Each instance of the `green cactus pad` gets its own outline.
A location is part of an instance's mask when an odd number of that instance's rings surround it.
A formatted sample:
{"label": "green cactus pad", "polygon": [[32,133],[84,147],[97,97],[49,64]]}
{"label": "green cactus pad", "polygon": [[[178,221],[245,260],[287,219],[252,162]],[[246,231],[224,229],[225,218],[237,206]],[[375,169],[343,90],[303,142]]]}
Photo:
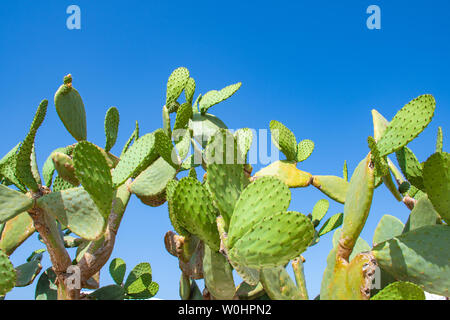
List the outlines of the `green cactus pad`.
{"label": "green cactus pad", "polygon": [[423,226],[430,225],[435,225],[439,217],[438,213],[435,210],[432,204],[426,195],[425,195],[418,200],[410,214],[409,218],[405,226],[404,225],[403,233],[405,233],[415,229],[417,229]]}
{"label": "green cactus pad", "polygon": [[0,296],[4,296],[4,295],[15,287],[16,279],[16,272],[14,268],[7,255],[1,250],[0,251]]}
{"label": "green cactus pad", "polygon": [[213,115],[209,114],[205,114],[203,115],[199,113],[194,113],[189,123],[189,127],[193,132],[193,136],[196,141],[204,148],[205,148],[207,144],[210,139],[220,128],[227,129],[227,127],[220,119]]}
{"label": "green cactus pad", "polygon": [[173,227],[178,234],[185,236],[189,235],[189,233],[185,228],[181,226],[177,219],[177,217],[174,211],[174,207],[172,199],[177,185],[180,182],[172,178],[167,184],[166,187],[166,197],[168,204],[169,218]]}
{"label": "green cactus pad", "polygon": [[187,68],[183,67],[179,67],[173,71],[169,77],[167,84],[166,99],[166,106],[168,107],[177,100],[180,95],[185,87],[189,79],[189,72]]}
{"label": "green cactus pad", "polygon": [[53,182],[53,184],[52,191],[54,192],[58,192],[58,191],[70,189],[75,187],[74,185],[60,177],[61,176],[56,176]]}
{"label": "green cactus pad", "polygon": [[374,135],[375,141],[379,141],[384,134],[386,130],[389,125],[389,123],[377,110],[373,109],[372,112],[373,123],[374,131]]}
{"label": "green cactus pad", "polygon": [[27,190],[25,186],[19,180],[16,173],[17,172],[16,167],[17,157],[17,153],[22,143],[18,143],[15,147],[8,152],[0,161],[0,176],[3,176],[5,178],[21,190],[21,191],[26,192]]}
{"label": "green cactus pad", "polygon": [[329,201],[325,199],[322,199],[315,203],[312,213],[312,221],[315,226],[317,226],[326,214],[329,208]]}
{"label": "green cactus pad", "polygon": [[233,299],[236,290],[233,278],[232,268],[226,258],[221,254],[212,250],[206,245],[203,260],[203,267],[205,284],[209,291],[216,299],[223,300],[229,300]]}
{"label": "green cactus pad", "polygon": [[387,161],[385,157],[381,156],[376,142],[374,138],[370,136],[368,138],[368,144],[371,151],[371,158],[375,166],[376,172],[376,176],[381,177],[387,176],[389,173],[389,169]]}
{"label": "green cactus pad", "polygon": [[312,179],[312,175],[310,173],[297,169],[295,161],[280,160],[282,161],[277,161],[263,168],[256,173],[253,177],[258,178],[266,176],[271,176],[276,177],[282,181],[290,188],[306,187],[310,185]]}
{"label": "green cactus pad", "polygon": [[54,99],[55,106],[59,117],[68,131],[77,141],[86,140],[87,136],[86,121],[86,114],[84,104],[80,95],[76,89],[72,85],[72,79],[71,74],[65,77],[64,84],[60,86],[55,94]]}
{"label": "green cactus pad", "polygon": [[[188,129],[178,131],[177,132],[174,136],[175,143],[175,147],[178,153],[178,156],[181,161],[185,159],[187,156],[190,150],[191,144],[191,133],[189,129]],[[178,134],[183,134],[182,136],[178,136]]]}
{"label": "green cactus pad", "polygon": [[334,200],[340,203],[345,203],[345,200],[349,186],[349,182],[339,177],[335,176],[313,176],[312,184],[322,192],[329,197]]}
{"label": "green cactus pad", "polygon": [[269,297],[273,300],[304,300],[304,299],[299,289],[292,280],[286,270],[283,266],[280,266],[272,268],[265,268],[261,270],[260,280],[263,286],[265,291]]}
{"label": "green cactus pad", "polygon": [[342,225],[343,221],[343,213],[337,213],[329,218],[323,225],[320,229],[318,233],[319,238],[320,237],[334,230]]}
{"label": "green cactus pad", "polygon": [[297,152],[296,161],[298,162],[302,162],[309,158],[311,155],[314,149],[314,142],[308,139],[307,139],[300,141],[297,146]]}
{"label": "green cactus pad", "polygon": [[239,262],[234,260],[228,259],[233,268],[238,274],[247,284],[252,285],[257,285],[260,280],[260,273],[258,269],[251,268],[244,265]]}
{"label": "green cactus pad", "polygon": [[33,221],[28,212],[23,212],[18,215],[11,219],[10,219],[4,224],[3,231],[1,234],[0,245],[0,249],[4,251],[8,256],[12,254],[17,248],[35,232],[35,229]]}
{"label": "green cactus pad", "polygon": [[0,184],[0,223],[4,223],[8,220],[13,218],[19,214],[32,208],[33,204],[33,200],[27,196],[17,191],[11,189],[5,186]]}
{"label": "green cactus pad", "polygon": [[183,103],[178,109],[173,130],[173,131],[181,129],[186,129],[190,119],[192,118],[193,111],[190,103]]}
{"label": "green cactus pad", "polygon": [[445,296],[449,296],[450,280],[450,252],[448,249],[448,243],[450,243],[450,228],[445,225],[435,225],[431,226],[424,226],[401,235],[385,242],[378,244],[372,251],[379,265],[397,279],[399,280],[412,282],[418,285],[424,290],[431,293]]}
{"label": "green cactus pad", "polygon": [[31,171],[34,179],[37,183],[38,185],[42,185],[42,181],[40,175],[37,163],[36,154],[34,144],[33,146],[31,156]]}
{"label": "green cactus pad", "polygon": [[380,220],[375,230],[373,238],[373,243],[375,247],[379,243],[386,241],[399,235],[403,232],[404,225],[399,219],[393,216],[389,215],[384,215]]}
{"label": "green cactus pad", "polygon": [[396,152],[396,157],[402,172],[405,176],[408,181],[417,188],[421,190],[424,190],[422,166],[412,151],[408,147],[404,147]]}
{"label": "green cactus pad", "polygon": [[41,261],[42,257],[42,253],[36,255],[29,261],[17,267],[16,270],[17,277],[15,287],[24,287],[29,285],[33,282],[36,277],[40,272],[42,268]]}
{"label": "green cactus pad", "polygon": [[116,107],[112,107],[107,110],[104,123],[105,131],[105,135],[106,139],[105,150],[107,152],[109,152],[116,142],[118,133],[119,125],[120,118],[118,110]]}
{"label": "green cactus pad", "polygon": [[251,147],[253,139],[253,133],[251,129],[247,128],[243,128],[239,129],[234,133],[239,149],[241,153],[241,159],[247,160],[247,154],[249,151]]}
{"label": "green cactus pad", "polygon": [[236,288],[236,295],[239,299],[240,300],[254,300],[264,295],[265,293],[264,289],[261,283],[260,282],[256,285],[250,285],[244,281]]}
{"label": "green cactus pad", "polygon": [[288,212],[279,212],[265,217],[259,222],[255,224],[233,245],[228,244],[230,248],[228,252],[230,260],[238,261],[250,268],[258,268],[273,267],[283,265],[303,252],[309,245],[313,239],[314,235],[314,228],[309,218],[297,212],[290,211]]}
{"label": "green cactus pad", "polygon": [[445,152],[436,153],[429,157],[425,163],[423,168],[424,186],[430,200],[436,210],[447,224],[450,224],[450,154]]}
{"label": "green cactus pad", "polygon": [[160,157],[146,169],[130,184],[129,189],[133,194],[136,194],[142,202],[151,206],[159,205],[165,202],[166,198],[166,191],[165,191],[167,183],[173,179],[176,174],[176,170],[162,158]]}
{"label": "green cactus pad", "polygon": [[43,100],[40,104],[37,110],[30,128],[29,132],[26,137],[23,141],[16,156],[16,173],[17,177],[22,184],[33,191],[38,191],[39,187],[33,175],[31,165],[31,156],[33,151],[35,138],[38,129],[44,120],[46,113],[48,104],[48,100]]}
{"label": "green cactus pad", "polygon": [[426,94],[416,98],[403,107],[394,117],[386,129],[382,137],[378,141],[378,148],[380,152],[380,156],[383,157],[397,151],[406,145],[420,134],[429,124],[434,114],[435,106],[435,100],[432,95]]}
{"label": "green cactus pad", "polygon": [[342,245],[346,248],[352,249],[363,228],[369,213],[371,207],[374,189],[374,171],[370,164],[371,162],[369,154],[365,159],[361,161],[355,170],[352,176],[346,198],[344,208],[344,220],[341,238],[343,241]]}
{"label": "green cactus pad", "polygon": [[127,294],[133,298],[138,299],[147,299],[152,297],[156,294],[159,289],[158,284],[152,281],[152,272],[151,267],[149,263],[140,263],[134,267],[125,281],[124,288]]}
{"label": "green cactus pad", "polygon": [[407,282],[398,281],[390,284],[379,292],[369,300],[426,300],[425,294],[423,290],[419,287],[413,283]]}
{"label": "green cactus pad", "polygon": [[102,287],[89,294],[89,299],[96,300],[123,300],[125,297],[125,290],[121,286],[112,284],[114,285],[110,285]]}
{"label": "green cactus pad", "polygon": [[75,187],[81,183],[75,175],[75,170],[72,158],[64,153],[57,152],[53,152],[51,155],[54,167],[57,171],[59,176],[63,179],[68,182]]}
{"label": "green cactus pad", "polygon": [[106,220],[110,213],[113,199],[113,190],[111,173],[104,157],[97,147],[91,143],[86,141],[83,141],[78,143],[73,152],[73,160],[75,169],[75,173],[84,188],[89,194]]}
{"label": "green cactus pad", "polygon": [[211,197],[209,193],[199,181],[192,178],[187,177],[180,180],[176,187],[171,200],[173,207],[173,211],[176,216],[176,220],[182,227],[202,240],[213,250],[218,251],[220,241],[216,223],[216,210],[213,206]]}
{"label": "green cactus pad", "polygon": [[110,274],[114,281],[117,285],[122,285],[126,271],[126,263],[120,258],[116,258],[111,261],[111,262],[109,266],[109,270]]}
{"label": "green cactus pad", "polygon": [[168,163],[172,165],[176,169],[178,169],[180,162],[177,155],[171,140],[165,133],[163,129],[157,129],[154,133],[155,141],[155,145],[157,153]]}
{"label": "green cactus pad", "polygon": [[194,95],[196,86],[195,80],[191,77],[190,77],[187,82],[184,89],[186,101],[191,105],[192,105]]}
{"label": "green cactus pad", "polygon": [[438,130],[436,144],[436,152],[442,152],[443,150],[443,134],[442,127],[439,127]]}
{"label": "green cactus pad", "polygon": [[218,91],[216,90],[212,90],[203,95],[202,98],[199,103],[199,107],[201,112],[201,114],[205,114],[209,108],[227,99],[233,95],[241,86],[241,82],[240,82],[233,84],[226,87]]}
{"label": "green cactus pad", "polygon": [[139,139],[139,125],[137,120],[136,119],[135,125],[135,129],[130,136],[123,148],[121,154],[120,158],[122,158],[122,157],[128,150],[133,141],[137,141],[135,140]]}
{"label": "green cactus pad", "polygon": [[343,169],[343,179],[346,181],[350,180],[348,178],[348,167],[346,159],[344,162]]}
{"label": "green cactus pad", "polygon": [[155,145],[155,137],[153,133],[149,133],[136,140],[126,153],[122,156],[120,161],[112,173],[112,179],[114,187],[116,187],[124,183],[129,177],[135,177],[148,167],[151,163],[157,159],[158,155]]}
{"label": "green cactus pad", "polygon": [[57,294],[56,275],[51,267],[44,272],[43,272],[38,280],[35,291],[35,300],[57,300]]}
{"label": "green cactus pad", "polygon": [[297,158],[297,144],[295,136],[289,129],[280,122],[275,120],[271,120],[270,123],[270,129],[273,142],[280,151],[286,156],[286,160],[291,161],[295,161]]}
{"label": "green cactus pad", "polygon": [[222,216],[227,224],[229,224],[236,203],[242,191],[248,183],[248,180],[244,174],[243,164],[209,164],[207,172],[207,183],[213,199]]}
{"label": "green cactus pad", "polygon": [[261,221],[265,217],[267,217],[281,211],[286,211],[289,206],[291,198],[291,194],[287,186],[277,178],[271,177],[262,177],[247,186],[241,194],[236,204],[230,221],[228,233],[228,243],[229,247],[233,247],[235,243],[257,223]]}
{"label": "green cactus pad", "polygon": [[81,188],[75,188],[51,193],[42,197],[37,200],[37,206],[43,209],[55,218],[64,226],[68,227],[72,232],[85,239],[90,240],[96,240],[102,236],[105,228],[105,219],[98,209],[95,203],[91,198],[88,192]]}

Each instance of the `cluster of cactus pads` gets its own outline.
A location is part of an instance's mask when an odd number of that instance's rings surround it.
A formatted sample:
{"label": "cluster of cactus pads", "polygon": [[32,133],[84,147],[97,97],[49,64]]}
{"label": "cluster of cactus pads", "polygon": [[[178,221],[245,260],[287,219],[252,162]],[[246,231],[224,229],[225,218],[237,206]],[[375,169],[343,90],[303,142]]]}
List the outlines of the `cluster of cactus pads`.
{"label": "cluster of cactus pads", "polygon": [[[196,85],[188,70],[182,66],[172,72],[167,83],[166,101],[162,109],[163,127],[141,136],[138,124],[118,157],[110,152],[118,135],[119,112],[114,106],[108,110],[105,118],[106,143],[101,147],[87,141],[87,129],[84,104],[69,75],[55,94],[54,105],[63,124],[77,142],[54,150],[44,164],[41,177],[37,167],[34,145],[35,136],[47,112],[47,100],[41,101],[27,136],[0,160],[0,297],[16,286],[30,285],[40,272],[42,255],[48,251],[53,266],[40,275],[36,288],[36,299],[148,299],[157,293],[159,285],[153,282],[149,263],[138,264],[124,281],[126,269],[124,260],[114,259],[108,268],[115,284],[99,288],[100,270],[110,258],[120,223],[132,193],[144,204],[154,207],[167,203],[169,217],[174,230],[167,231],[164,241],[167,251],[177,258],[181,272],[179,293],[182,299],[272,299],[309,300],[304,272],[306,262],[302,254],[320,241],[321,237],[333,231],[333,248],[328,256],[318,299],[355,299],[360,300],[425,299],[424,291],[449,297],[450,277],[450,254],[447,247],[450,242],[450,155],[443,150],[443,134],[439,127],[435,152],[422,164],[407,145],[427,127],[434,115],[435,101],[431,95],[422,95],[405,105],[389,123],[377,110],[372,110],[374,135],[368,138],[368,153],[350,176],[344,161],[343,177],[313,174],[297,169],[298,163],[307,160],[314,150],[314,143],[307,139],[299,141],[285,125],[273,119],[269,125],[273,142],[286,158],[272,163],[254,174],[248,156],[253,137],[249,127],[232,131],[217,117],[207,112],[211,107],[231,97],[241,87],[239,82],[194,98]],[[406,225],[393,215],[382,216],[374,234],[372,247],[360,237],[370,211],[375,189],[382,184],[411,211]],[[332,215],[325,220],[330,204],[328,199],[319,199],[308,215],[290,209],[291,188],[299,188],[314,186],[330,199],[344,205],[343,212]],[[25,264],[14,268],[9,259],[14,250],[36,232],[46,248],[34,251]],[[71,274],[68,269],[78,269],[80,287],[70,285]],[[67,248],[77,247],[75,257],[70,257]],[[204,290],[198,288],[197,279],[204,279]],[[82,293],[81,288],[97,289],[90,294]],[[243,281],[235,284],[235,272]],[[388,157],[393,154],[396,158],[398,166]],[[379,279],[377,287],[372,285],[375,278]]]}

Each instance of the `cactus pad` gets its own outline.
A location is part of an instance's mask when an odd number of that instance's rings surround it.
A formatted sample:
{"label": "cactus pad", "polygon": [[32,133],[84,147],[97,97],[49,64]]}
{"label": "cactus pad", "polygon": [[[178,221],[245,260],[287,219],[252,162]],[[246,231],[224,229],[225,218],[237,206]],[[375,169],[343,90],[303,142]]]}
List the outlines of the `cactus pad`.
{"label": "cactus pad", "polygon": [[186,83],[184,90],[185,94],[186,101],[190,104],[188,105],[192,105],[194,95],[196,86],[195,80],[191,77],[190,77]]}
{"label": "cactus pad", "polygon": [[35,293],[35,300],[57,300],[57,294],[56,275],[51,267],[46,270],[46,271],[42,273],[37,283]]}
{"label": "cactus pad", "polygon": [[384,288],[374,296],[370,299],[373,300],[426,300],[425,294],[421,288],[414,284],[409,282],[398,281],[388,285],[388,286]]}
{"label": "cactus pad", "polygon": [[309,158],[312,153],[314,149],[314,142],[308,139],[307,139],[300,141],[297,146],[297,152],[296,161],[298,162],[302,162]]}
{"label": "cactus pad", "polygon": [[130,192],[137,195],[142,202],[151,206],[160,205],[165,202],[166,198],[165,190],[167,183],[175,177],[176,170],[162,158],[160,157],[139,175],[129,186]]}
{"label": "cactus pad", "polygon": [[399,110],[386,129],[382,137],[378,141],[378,148],[380,152],[380,156],[383,157],[400,149],[406,145],[420,134],[429,124],[434,114],[435,106],[435,100],[432,95],[426,94],[428,95],[422,95],[416,98]]}
{"label": "cactus pad", "polygon": [[438,219],[439,215],[435,210],[432,204],[426,195],[425,195],[418,199],[413,209],[410,214],[409,218],[403,230],[403,233],[428,225],[435,225]]}
{"label": "cactus pad", "polygon": [[17,191],[11,189],[5,186],[0,184],[0,223],[3,223],[10,219],[11,219],[23,212],[30,209],[33,205],[33,200],[27,196]]}
{"label": "cactus pad", "polygon": [[241,128],[243,129],[239,129],[234,133],[238,146],[238,147],[241,153],[241,159],[247,160],[247,154],[249,151],[251,147],[253,139],[253,132],[248,128]]}
{"label": "cactus pad", "polygon": [[342,225],[343,221],[343,213],[337,213],[329,218],[323,225],[320,229],[318,233],[319,238],[320,237],[334,230]]}
{"label": "cactus pad", "polygon": [[233,278],[232,268],[226,258],[220,253],[213,251],[206,245],[203,260],[203,265],[205,284],[209,291],[216,299],[223,300],[229,300],[233,299],[236,290]]}
{"label": "cactus pad", "polygon": [[172,165],[176,170],[179,166],[179,160],[171,140],[165,133],[163,129],[157,129],[154,133],[155,141],[155,145],[157,153],[168,163]]}
{"label": "cactus pad", "polygon": [[176,187],[171,200],[173,205],[173,209],[178,223],[184,228],[202,240],[213,250],[218,251],[219,249],[219,236],[216,224],[216,210],[213,206],[211,197],[208,191],[203,187],[199,181],[188,177],[180,180]]}
{"label": "cactus pad", "polygon": [[116,187],[124,183],[128,178],[137,176],[153,162],[158,156],[155,145],[155,137],[153,133],[149,133],[136,140],[130,148],[125,153],[112,173],[112,177],[113,185]]}
{"label": "cactus pad", "polygon": [[207,143],[210,139],[216,132],[219,128],[225,129],[228,127],[218,118],[210,114],[205,114],[203,115],[199,113],[194,113],[191,120],[189,123],[189,127],[193,132],[193,136],[196,141],[199,142],[202,147],[205,148]]}
{"label": "cactus pad", "polygon": [[44,120],[46,113],[48,104],[48,100],[43,100],[40,104],[37,110],[30,128],[29,132],[26,137],[22,143],[16,156],[16,173],[17,177],[21,183],[30,189],[36,192],[39,189],[38,184],[35,179],[32,172],[31,161],[31,156],[33,151],[35,138],[38,129]]}
{"label": "cactus pad", "polygon": [[205,114],[209,108],[227,99],[233,95],[241,86],[241,82],[235,84],[233,84],[226,87],[218,91],[216,90],[212,90],[203,95],[202,98],[199,103],[201,114]]}
{"label": "cactus pad", "polygon": [[329,201],[325,199],[321,199],[315,204],[312,213],[312,221],[315,226],[317,226],[326,214],[329,208]]}
{"label": "cactus pad", "polygon": [[438,130],[436,144],[436,152],[442,152],[443,150],[443,136],[442,127],[439,127]]}
{"label": "cactus pad", "polygon": [[303,296],[299,289],[292,280],[286,270],[283,266],[280,266],[272,268],[265,268],[261,270],[260,280],[263,286],[265,291],[269,297],[273,300],[304,300]]}
{"label": "cactus pad", "polygon": [[450,154],[445,152],[440,153],[435,153],[425,162],[423,170],[424,182],[425,189],[431,202],[436,210],[447,224],[450,224]]}
{"label": "cactus pad", "polygon": [[254,177],[258,178],[266,176],[271,176],[276,177],[282,181],[290,188],[307,187],[311,183],[312,177],[310,173],[297,169],[295,161],[291,161],[281,160],[282,161],[277,161],[271,164],[266,167],[255,173]]}
{"label": "cactus pad", "polygon": [[17,157],[17,153],[21,144],[22,143],[18,143],[15,147],[6,154],[0,161],[0,176],[3,176],[5,178],[21,190],[21,191],[26,192],[27,190],[25,186],[19,180],[16,173],[17,172],[16,167]]}
{"label": "cactus pad", "polygon": [[173,131],[181,129],[186,129],[190,119],[191,119],[193,112],[192,107],[190,103],[183,103],[178,109],[173,130]]}
{"label": "cactus pad", "polygon": [[81,97],[77,90],[72,85],[72,77],[70,74],[64,78],[64,84],[59,87],[54,97],[54,101],[58,115],[61,120],[68,131],[77,141],[86,140],[87,136],[86,121],[86,114],[84,105]]}
{"label": "cactus pad", "polygon": [[335,176],[313,176],[312,184],[322,192],[329,197],[334,200],[340,203],[345,203],[345,199],[347,194],[347,191],[349,186],[349,182],[339,177]]}
{"label": "cactus pad", "polygon": [[167,84],[166,99],[166,106],[169,108],[170,105],[176,101],[185,87],[189,79],[189,72],[187,68],[183,67],[179,67],[173,71],[169,77]]}
{"label": "cactus pad", "polygon": [[421,190],[424,190],[422,166],[412,151],[408,147],[404,147],[397,151],[396,154],[397,160],[402,171],[408,181],[417,188]]}
{"label": "cactus pad", "polygon": [[248,183],[248,180],[244,174],[243,164],[211,164],[208,166],[207,177],[207,183],[213,199],[226,223],[229,224],[236,203],[242,191]]}
{"label": "cactus pad", "polygon": [[107,112],[105,118],[105,122],[104,122],[106,142],[105,147],[105,152],[109,152],[116,142],[118,133],[119,125],[120,118],[118,110],[116,107],[112,107],[107,110]]}
{"label": "cactus pad", "polygon": [[379,243],[386,241],[399,235],[402,233],[404,226],[402,222],[397,218],[393,216],[389,215],[384,215],[380,220],[375,230],[373,238],[373,243],[375,247]]}
{"label": "cactus pad", "polygon": [[122,157],[128,150],[133,141],[136,141],[139,137],[139,125],[137,120],[136,119],[135,125],[135,129],[130,136],[123,148],[120,156],[122,159]]}
{"label": "cactus pad", "polygon": [[111,300],[109,301],[118,300],[123,300],[125,297],[125,291],[123,287],[116,285],[112,284],[114,285],[110,285],[102,287],[89,294],[89,299],[96,300]]}
{"label": "cactus pad", "polygon": [[283,265],[303,252],[309,245],[313,239],[314,235],[314,228],[310,220],[305,216],[297,212],[290,211],[288,212],[279,212],[265,217],[259,222],[255,224],[241,237],[231,247],[228,252],[230,260],[238,261],[251,268],[258,268],[273,267]]}
{"label": "cactus pad", "polygon": [[450,228],[445,225],[435,225],[431,226],[424,226],[406,233],[382,243],[378,244],[372,251],[379,265],[385,270],[399,280],[412,282],[418,285],[424,290],[431,293],[445,296],[449,296],[450,280],[450,252],[448,249],[448,243],[450,243]]}
{"label": "cactus pad", "polygon": [[295,136],[289,129],[280,122],[275,120],[271,120],[270,123],[270,129],[273,142],[276,146],[286,157],[287,161],[295,161],[297,158],[297,144]]}
{"label": "cactus pad", "polygon": [[27,239],[35,232],[35,229],[33,221],[28,212],[23,212],[13,218],[8,220],[4,225],[3,232],[1,233],[0,246],[0,250],[2,250],[9,256]]}
{"label": "cactus pad", "polygon": [[228,243],[229,247],[233,247],[237,240],[241,238],[247,232],[257,223],[261,221],[265,217],[267,217],[281,211],[286,211],[289,206],[291,198],[291,194],[287,186],[277,178],[271,177],[262,177],[247,186],[241,194],[235,206],[230,222],[228,233]]}
{"label": "cactus pad", "polygon": [[374,137],[375,141],[379,141],[380,139],[384,134],[389,124],[389,123],[377,110],[373,109],[372,111],[372,115],[374,131]]}
{"label": "cactus pad", "polygon": [[370,164],[370,153],[366,158],[359,163],[352,176],[346,198],[344,208],[344,220],[341,238],[343,241],[342,245],[348,249],[352,249],[363,228],[371,207],[374,189],[374,171]]}
{"label": "cactus pad", "polygon": [[59,221],[62,225],[67,227],[74,233],[83,238],[89,240],[95,240],[102,236],[105,226],[105,218],[99,211],[95,203],[91,198],[87,191],[82,188],[75,188],[51,193],[42,197],[37,200],[37,206],[43,209]]}
{"label": "cactus pad", "polygon": [[6,254],[1,250],[0,251],[0,296],[3,296],[8,292],[14,288],[16,281],[16,272],[12,264]]}
{"label": "cactus pad", "polygon": [[113,191],[111,173],[104,157],[97,147],[91,143],[86,141],[83,141],[78,143],[73,152],[73,160],[75,168],[75,173],[84,188],[89,194],[106,220],[110,213],[113,197]]}

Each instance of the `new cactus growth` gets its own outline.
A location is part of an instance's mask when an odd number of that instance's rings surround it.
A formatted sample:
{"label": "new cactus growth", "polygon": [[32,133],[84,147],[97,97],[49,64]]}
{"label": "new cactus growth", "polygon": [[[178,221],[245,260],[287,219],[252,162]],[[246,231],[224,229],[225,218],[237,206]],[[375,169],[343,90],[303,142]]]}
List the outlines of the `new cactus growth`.
{"label": "new cactus growth", "polygon": [[[408,103],[389,121],[376,110],[372,110],[373,136],[367,138],[368,148],[362,151],[363,158],[354,171],[350,173],[345,160],[342,177],[307,172],[297,168],[312,155],[316,144],[308,139],[297,140],[293,132],[279,121],[273,120],[269,123],[272,141],[285,157],[253,173],[248,157],[254,139],[252,130],[244,128],[232,132],[222,120],[210,113],[211,108],[234,95],[241,86],[240,82],[201,94],[194,100],[196,83],[187,68],[179,67],[169,76],[162,108],[162,128],[140,135],[138,122],[118,157],[112,153],[118,137],[120,116],[117,107],[107,109],[104,123],[105,133],[104,148],[87,140],[86,112],[81,96],[72,84],[72,75],[67,75],[54,97],[56,111],[64,126],[74,139],[73,144],[53,149],[42,167],[42,179],[37,167],[34,140],[47,112],[47,99],[40,103],[28,133],[0,161],[0,297],[15,287],[30,285],[37,278],[35,299],[149,299],[158,292],[159,286],[153,279],[150,263],[137,264],[126,278],[126,263],[118,258],[112,260],[108,269],[115,284],[99,287],[100,272],[111,256],[118,230],[132,194],[151,208],[167,203],[168,215],[173,228],[164,237],[165,249],[177,259],[180,270],[180,298],[185,299],[270,299],[309,300],[304,270],[309,267],[302,254],[313,247],[327,234],[333,231],[333,248],[328,255],[318,299],[424,299],[424,291],[449,297],[450,275],[449,263],[450,177],[450,156],[443,149],[443,131],[439,128],[434,153],[422,164],[407,145],[429,125],[435,111],[435,101],[432,95],[422,95]],[[382,215],[374,232],[372,246],[360,237],[369,215],[376,197],[374,190],[382,184],[411,211],[406,222],[390,215]],[[313,186],[329,198],[319,199],[306,215],[302,208],[291,208],[291,188],[303,188]],[[8,257],[29,237],[36,233],[46,249],[36,250],[24,264],[14,267]],[[68,286],[71,267],[79,270],[79,287]],[[52,266],[41,273],[43,254],[49,253]],[[330,200],[343,204],[343,212],[330,212]],[[373,289],[372,282],[378,273],[381,280],[379,287]],[[234,270],[244,281],[237,286],[233,275]],[[195,282],[204,278],[205,287],[202,291]],[[95,289],[91,294],[82,293],[81,288]],[[290,263],[294,276],[292,280],[287,269]],[[77,248],[72,258],[67,248]],[[396,154],[397,166],[388,156]]]}

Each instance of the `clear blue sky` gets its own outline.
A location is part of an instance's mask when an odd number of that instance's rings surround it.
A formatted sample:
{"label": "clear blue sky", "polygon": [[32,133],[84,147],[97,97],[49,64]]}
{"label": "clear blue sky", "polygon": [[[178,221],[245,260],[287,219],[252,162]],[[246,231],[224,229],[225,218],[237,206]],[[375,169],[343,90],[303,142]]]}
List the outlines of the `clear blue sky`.
{"label": "clear blue sky", "polygon": [[[422,162],[433,152],[437,127],[442,126],[448,138],[450,111],[450,22],[448,18],[450,3],[446,0],[422,1],[383,1],[379,0],[337,1],[108,1],[10,1],[2,3],[0,11],[0,112],[3,136],[0,143],[0,154],[4,154],[24,138],[38,103],[45,98],[50,101],[47,117],[37,136],[37,156],[40,167],[53,149],[75,142],[57,118],[52,97],[66,73],[72,73],[74,85],[82,95],[87,110],[88,140],[104,146],[103,120],[106,111],[111,105],[119,108],[121,120],[118,142],[113,151],[118,154],[133,129],[135,119],[139,120],[142,134],[161,127],[161,108],[165,100],[165,85],[170,72],[178,66],[187,66],[197,83],[197,95],[241,80],[243,84],[235,97],[210,109],[232,128],[267,128],[270,120],[275,119],[284,123],[301,139],[312,139],[316,144],[315,153],[300,167],[311,173],[341,175],[343,161],[347,160],[351,171],[368,151],[366,140],[372,134],[371,109],[375,108],[389,119],[406,103],[420,94],[432,93],[438,102],[435,117],[429,128],[410,145]],[[130,268],[143,260],[152,263],[154,280],[160,284],[159,299],[178,299],[179,270],[177,260],[165,251],[163,241],[164,232],[171,229],[166,205],[156,208],[146,207],[133,196],[121,227],[112,257],[122,257]],[[377,223],[383,214],[395,215],[405,222],[408,211],[382,187],[375,192],[374,203],[362,237],[370,243]],[[305,253],[307,284],[312,299],[318,294],[331,242],[330,234]],[[319,191],[310,188],[293,190],[292,209],[308,214],[316,201],[324,197]],[[30,252],[42,246],[33,235],[11,258],[15,266],[23,263]],[[366,8],[373,3],[381,7],[381,30],[368,30]],[[68,30],[66,9],[71,3],[81,7],[81,30]],[[16,288],[6,297],[12,299],[34,299],[34,285],[26,288]],[[329,215],[343,211],[343,205],[331,204]],[[113,283],[106,270],[102,276],[102,285]],[[43,267],[50,266],[47,255]]]}

